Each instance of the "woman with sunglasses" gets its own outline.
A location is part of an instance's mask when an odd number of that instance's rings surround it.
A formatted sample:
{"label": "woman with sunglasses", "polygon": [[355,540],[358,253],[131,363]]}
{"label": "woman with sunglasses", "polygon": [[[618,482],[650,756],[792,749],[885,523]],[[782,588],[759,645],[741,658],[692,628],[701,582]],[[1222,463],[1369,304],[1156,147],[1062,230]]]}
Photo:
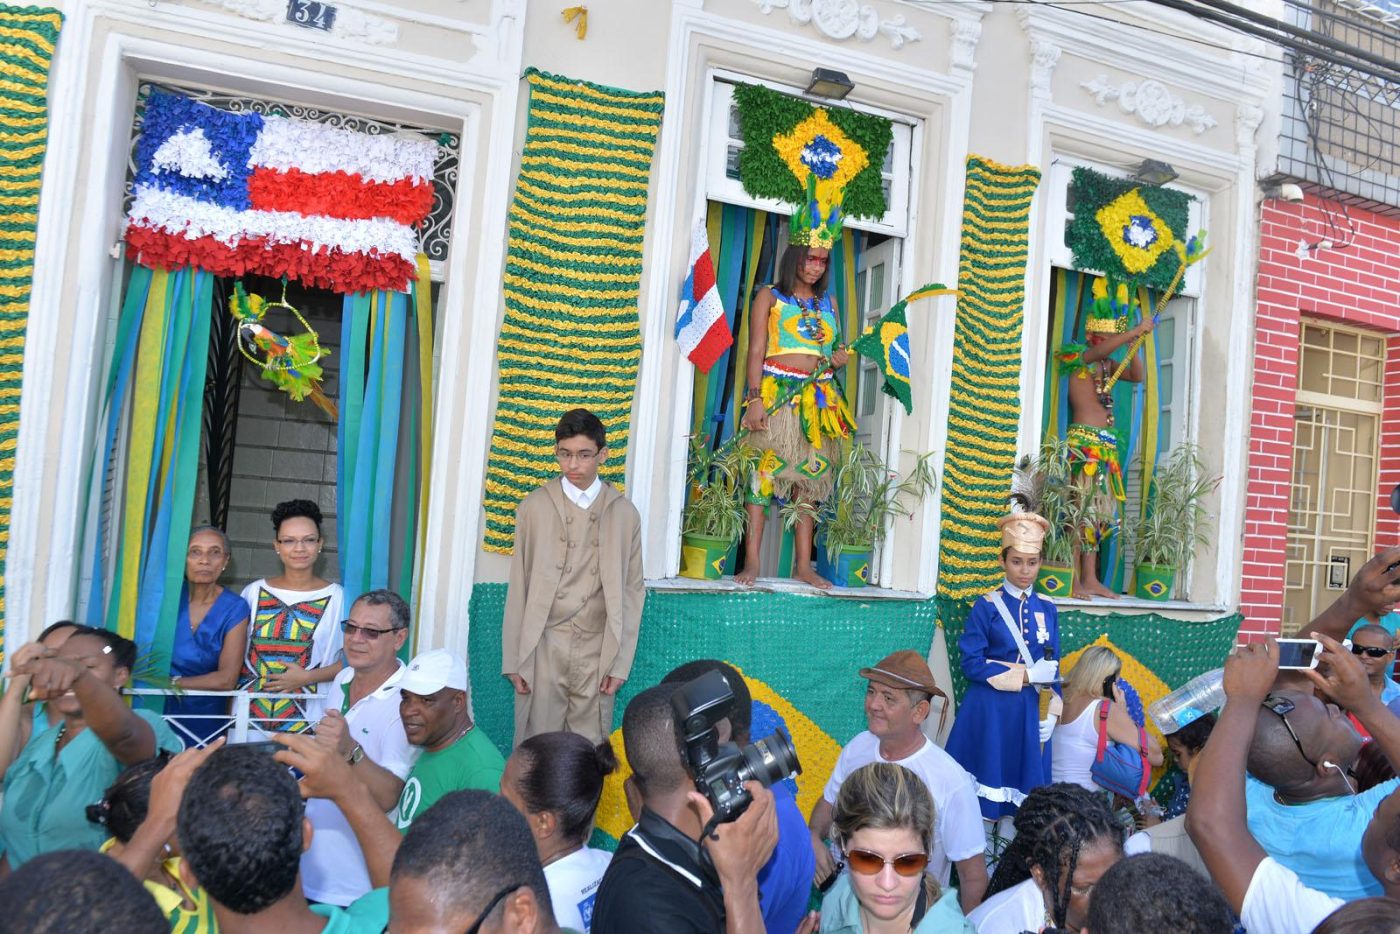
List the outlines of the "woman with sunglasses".
{"label": "woman with sunglasses", "polygon": [[345,608],[342,586],[317,576],[315,568],[323,547],[321,510],[314,502],[299,499],[279,503],[271,513],[275,549],[284,571],[279,576],[252,581],[241,593],[253,616],[242,683],[251,691],[289,694],[314,693],[320,696],[303,702],[270,698],[252,700],[251,709],[254,725],[269,730],[301,732],[322,715],[330,683],[343,667],[341,622]]}
{"label": "woman with sunglasses", "polygon": [[1123,831],[1103,795],[1070,783],[1056,783],[1033,790],[1024,800],[1015,818],[1015,836],[1003,853],[990,884],[986,900],[968,915],[978,934],[1011,934],[1055,928],[1078,932],[1085,927],[1090,895],[1099,878],[1123,857]]}
{"label": "woman with sunglasses", "polygon": [[[1388,630],[1377,624],[1367,624],[1356,629],[1351,636],[1351,651],[1360,661],[1372,690],[1390,710],[1400,716],[1400,686],[1389,675],[1390,666],[1395,659],[1394,638]],[[1349,712],[1348,716],[1363,738],[1370,739],[1370,734],[1356,717]]]}
{"label": "woman with sunglasses", "polygon": [[[820,929],[823,934],[938,934],[974,930],[961,913],[956,889],[943,889],[925,873],[935,825],[934,803],[923,781],[912,771],[895,763],[875,762],[856,770],[843,781],[834,807],[833,834],[849,870],[841,874],[822,902]],[[804,930],[812,930],[810,919]]]}

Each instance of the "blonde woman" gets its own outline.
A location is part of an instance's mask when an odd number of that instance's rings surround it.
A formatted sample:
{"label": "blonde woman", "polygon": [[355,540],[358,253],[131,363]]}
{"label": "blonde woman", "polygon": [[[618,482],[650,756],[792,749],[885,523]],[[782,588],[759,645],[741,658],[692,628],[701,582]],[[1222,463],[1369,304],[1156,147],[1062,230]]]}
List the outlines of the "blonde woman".
{"label": "blonde woman", "polygon": [[[1108,707],[1107,726],[1108,739],[1136,747],[1139,742],[1139,730],[1129,714],[1123,693],[1118,683],[1123,661],[1111,650],[1102,646],[1089,646],[1069,671],[1063,689],[1063,716],[1053,735],[1055,753],[1052,762],[1052,781],[1069,782],[1093,791],[1101,790],[1091,777],[1091,769],[1097,754],[1099,713],[1105,701]],[[1150,737],[1147,744],[1148,761],[1154,767],[1162,765],[1162,748]]]}
{"label": "blonde woman", "polygon": [[[926,785],[913,771],[895,763],[875,762],[856,770],[843,781],[834,807],[833,836],[839,846],[846,869],[823,900],[820,921],[821,934],[959,934],[974,931],[960,910],[956,889],[941,890],[937,882],[925,873],[935,825],[935,806]],[[798,933],[814,931],[816,919],[809,918]]]}

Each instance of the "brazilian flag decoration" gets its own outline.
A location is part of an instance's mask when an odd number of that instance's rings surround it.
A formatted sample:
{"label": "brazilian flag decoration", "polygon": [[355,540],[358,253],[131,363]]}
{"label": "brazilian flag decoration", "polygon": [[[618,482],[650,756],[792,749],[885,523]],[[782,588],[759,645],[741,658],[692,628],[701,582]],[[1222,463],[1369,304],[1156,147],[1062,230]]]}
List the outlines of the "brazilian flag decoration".
{"label": "brazilian flag decoration", "polygon": [[878,362],[884,377],[882,391],[898,400],[908,414],[912,414],[910,348],[905,310],[909,302],[937,295],[956,295],[958,290],[948,288],[940,283],[932,283],[921,287],[895,304],[877,323],[867,328],[862,335],[850,345],[850,350]]}
{"label": "brazilian flag decoration", "polygon": [[1130,281],[1155,289],[1165,289],[1172,283],[1182,260],[1176,244],[1186,244],[1190,195],[1164,187],[1141,185],[1127,179],[1113,177],[1079,166],[1073,171],[1074,216],[1065,235],[1076,268],[1101,272],[1119,281]]}
{"label": "brazilian flag decoration", "polygon": [[[760,592],[696,592],[647,591],[634,665],[615,703],[611,741],[622,767],[607,778],[597,817],[593,845],[612,848],[632,824],[622,785],[630,773],[620,729],[627,702],[681,664],[697,659],[722,659],[741,671],[753,699],[752,737],[761,738],[781,729],[793,740],[803,772],[789,784],[801,813],[811,814],[843,746],[867,726],[862,703],[866,684],[857,671],[902,648],[924,652],[941,629],[949,652],[952,683],[941,686],[960,697],[965,689],[956,648],[971,604],[950,599],[852,601],[828,597]],[[1233,643],[1241,618],[1238,614],[1196,624],[1150,614],[1096,616],[1067,609],[1060,614],[1061,648],[1068,664],[1088,645],[1108,645],[1124,659],[1123,675],[1146,705],[1198,674],[1219,666]],[[468,655],[475,724],[505,755],[511,751],[515,693],[501,671],[501,630],[507,587],[503,584],[477,584],[471,593]]]}
{"label": "brazilian flag decoration", "polygon": [[815,178],[819,203],[830,204],[836,192],[843,214],[871,219],[882,217],[887,209],[880,172],[893,137],[890,120],[841,108],[829,110],[758,85],[736,84],[734,94],[744,146],[739,155],[739,179],[750,196],[777,199],[794,205],[808,202],[808,178]]}

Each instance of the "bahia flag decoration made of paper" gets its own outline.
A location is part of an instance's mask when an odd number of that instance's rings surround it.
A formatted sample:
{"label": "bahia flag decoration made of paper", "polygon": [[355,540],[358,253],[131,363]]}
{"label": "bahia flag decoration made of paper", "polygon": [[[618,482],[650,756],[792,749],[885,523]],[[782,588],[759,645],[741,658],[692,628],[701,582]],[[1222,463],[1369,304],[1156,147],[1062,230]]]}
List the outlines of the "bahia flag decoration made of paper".
{"label": "bahia flag decoration made of paper", "polygon": [[682,286],[680,304],[675,330],[675,336],[683,352],[699,371],[706,373],[733,343],[733,337],[717,287],[714,266],[709,246],[705,222],[700,220],[693,233],[688,274]]}
{"label": "bahia flag decoration made of paper", "polygon": [[253,113],[231,113],[176,94],[154,91],[147,102],[135,154],[134,198],[128,213],[126,239],[134,260],[152,268],[176,269],[188,265],[222,276],[253,274],[287,278],[344,293],[374,290],[406,291],[415,276],[420,228],[433,207],[433,167],[439,145],[431,139],[392,135],[371,135],[304,120]]}

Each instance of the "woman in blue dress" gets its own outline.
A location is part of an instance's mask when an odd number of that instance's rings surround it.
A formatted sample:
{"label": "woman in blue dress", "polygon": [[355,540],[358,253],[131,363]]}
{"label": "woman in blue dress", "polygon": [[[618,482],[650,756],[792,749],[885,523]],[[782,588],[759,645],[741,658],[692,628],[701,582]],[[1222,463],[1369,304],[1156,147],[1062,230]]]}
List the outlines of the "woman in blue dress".
{"label": "woman in blue dress", "polygon": [[1050,523],[1033,513],[1015,513],[998,520],[1002,531],[1001,564],[1007,576],[1001,587],[975,601],[959,643],[961,668],[969,685],[945,749],[976,779],[983,818],[992,822],[1015,813],[1028,791],[1050,782],[1050,736],[1058,710],[1058,695],[1052,698],[1050,720],[1040,722],[1040,693],[1056,683],[1059,640],[1056,606],[1033,592],[1043,541]]}
{"label": "woman in blue dress", "polygon": [[[247,644],[249,624],[249,607],[238,593],[225,589],[217,582],[231,558],[227,538],[221,530],[207,525],[191,532],[186,561],[186,581],[180,599],[171,664],[172,680],[180,689],[230,691],[236,688]],[[175,716],[171,723],[188,743],[202,745],[227,728],[228,697],[177,696],[167,699],[166,714]]]}

